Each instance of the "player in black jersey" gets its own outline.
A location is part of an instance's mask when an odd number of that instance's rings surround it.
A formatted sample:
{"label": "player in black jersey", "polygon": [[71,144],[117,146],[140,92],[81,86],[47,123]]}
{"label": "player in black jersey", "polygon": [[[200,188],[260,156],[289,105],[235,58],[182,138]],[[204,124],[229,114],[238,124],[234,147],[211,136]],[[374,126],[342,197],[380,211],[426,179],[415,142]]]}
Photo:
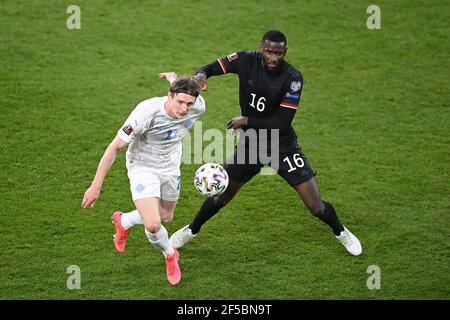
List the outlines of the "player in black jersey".
{"label": "player in black jersey", "polygon": [[[238,74],[239,80],[241,116],[231,119],[227,125],[229,129],[242,130],[244,138],[241,138],[235,152],[224,164],[230,179],[228,188],[223,194],[209,198],[205,201],[192,223],[174,233],[170,239],[173,247],[180,248],[197,235],[202,225],[233,199],[242,186],[258,173],[265,164],[271,165],[274,170],[295,189],[310,212],[331,227],[336,237],[350,253],[356,256],[362,254],[362,247],[358,239],[344,226],[340,222],[332,205],[322,200],[314,173],[297,142],[297,136],[291,124],[298,108],[303,87],[303,77],[301,73],[284,60],[287,49],[287,40],[284,34],[276,30],[270,30],[263,36],[258,52],[235,52],[200,68],[196,76],[203,89],[207,89],[206,79],[210,77],[230,73]],[[269,163],[264,163],[260,156],[260,148],[266,148],[271,159]],[[256,131],[257,143],[249,141],[244,134],[251,130]],[[239,152],[244,152],[244,157],[239,156]],[[258,160],[251,162],[252,156]],[[262,137],[269,129],[269,134]],[[274,142],[273,136],[277,137]]]}

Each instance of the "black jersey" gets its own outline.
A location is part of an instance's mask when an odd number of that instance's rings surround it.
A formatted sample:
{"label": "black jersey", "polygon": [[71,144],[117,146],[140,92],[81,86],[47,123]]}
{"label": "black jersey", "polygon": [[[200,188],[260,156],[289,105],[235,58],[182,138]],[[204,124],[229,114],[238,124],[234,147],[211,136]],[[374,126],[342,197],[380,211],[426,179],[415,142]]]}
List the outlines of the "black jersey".
{"label": "black jersey", "polygon": [[279,129],[281,142],[295,140],[297,136],[291,124],[299,105],[303,84],[303,78],[301,73],[285,61],[282,62],[276,71],[270,72],[265,69],[261,53],[257,52],[249,52],[241,51],[228,55],[200,68],[198,71],[204,73],[207,77],[231,73],[237,74],[239,78],[240,98],[241,115],[248,117],[248,128],[261,129]]}

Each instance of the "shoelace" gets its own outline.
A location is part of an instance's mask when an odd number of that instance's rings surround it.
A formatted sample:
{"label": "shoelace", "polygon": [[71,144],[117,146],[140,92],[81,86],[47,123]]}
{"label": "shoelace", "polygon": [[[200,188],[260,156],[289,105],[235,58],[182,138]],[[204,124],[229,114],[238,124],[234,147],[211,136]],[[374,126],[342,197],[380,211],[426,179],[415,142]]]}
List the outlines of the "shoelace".
{"label": "shoelace", "polygon": [[118,242],[122,244],[123,243],[124,243],[129,230],[127,230],[121,229],[120,232],[120,239],[119,237]]}
{"label": "shoelace", "polygon": [[340,237],[339,240],[343,245],[348,246],[353,244],[353,242],[350,236],[347,232],[344,231],[344,235],[341,239]]}
{"label": "shoelace", "polygon": [[189,233],[188,229],[185,229],[181,236],[183,240],[189,239],[188,240],[192,238],[192,237]]}
{"label": "shoelace", "polygon": [[168,272],[169,274],[173,274],[174,273],[176,269],[174,264],[173,261],[175,258],[175,254],[173,254],[173,255],[167,258],[168,266],[167,265]]}

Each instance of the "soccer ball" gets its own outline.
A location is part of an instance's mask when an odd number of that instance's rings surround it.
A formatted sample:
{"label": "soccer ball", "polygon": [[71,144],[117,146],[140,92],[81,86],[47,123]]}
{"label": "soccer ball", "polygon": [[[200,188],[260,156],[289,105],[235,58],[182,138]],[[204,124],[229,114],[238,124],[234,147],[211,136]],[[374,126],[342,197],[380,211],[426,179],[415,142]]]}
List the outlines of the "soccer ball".
{"label": "soccer ball", "polygon": [[205,196],[210,197],[223,193],[226,189],[228,187],[229,179],[228,175],[226,171],[221,165],[213,163],[207,163],[198,168],[195,174],[194,181],[195,187],[199,193]]}

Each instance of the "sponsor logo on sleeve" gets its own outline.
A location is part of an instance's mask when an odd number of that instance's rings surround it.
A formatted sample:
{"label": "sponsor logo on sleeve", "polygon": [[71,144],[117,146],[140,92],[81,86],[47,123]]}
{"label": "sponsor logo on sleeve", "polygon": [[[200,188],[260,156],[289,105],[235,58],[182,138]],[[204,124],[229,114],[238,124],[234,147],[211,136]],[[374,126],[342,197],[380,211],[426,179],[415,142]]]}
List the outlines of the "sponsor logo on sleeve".
{"label": "sponsor logo on sleeve", "polygon": [[285,96],[287,98],[294,100],[298,100],[299,98],[299,93],[295,93],[287,92]]}
{"label": "sponsor logo on sleeve", "polygon": [[302,85],[300,81],[292,81],[290,85],[290,89],[294,92],[299,91],[301,87],[301,85]]}
{"label": "sponsor logo on sleeve", "polygon": [[124,134],[130,135],[133,131],[133,129],[131,125],[129,124],[127,124],[127,125],[122,128],[122,130],[126,133]]}
{"label": "sponsor logo on sleeve", "polygon": [[229,62],[230,62],[238,58],[238,56],[237,52],[235,52],[227,56]]}

